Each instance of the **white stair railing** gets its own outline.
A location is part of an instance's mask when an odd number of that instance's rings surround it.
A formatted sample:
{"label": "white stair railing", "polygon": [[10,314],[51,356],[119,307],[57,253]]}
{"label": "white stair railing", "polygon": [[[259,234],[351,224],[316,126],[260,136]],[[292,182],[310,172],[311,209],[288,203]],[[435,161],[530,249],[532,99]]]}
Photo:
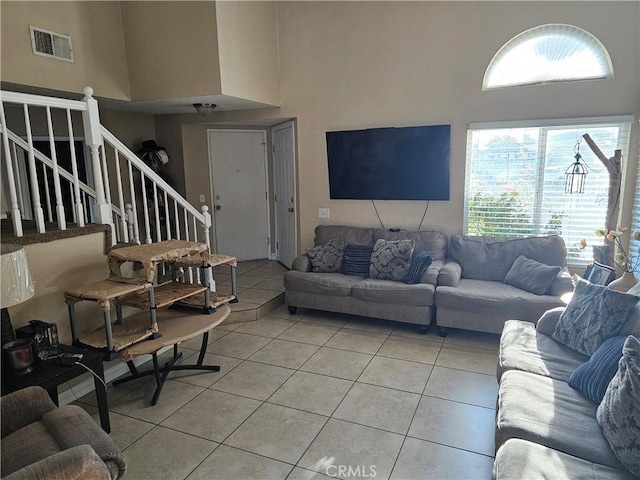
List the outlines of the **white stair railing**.
{"label": "white stair railing", "polygon": [[[211,215],[205,205],[199,211],[185,200],[174,188],[100,124],[98,106],[90,87],[85,87],[83,101],[76,101],[11,92],[0,91],[0,131],[2,135],[3,185],[15,236],[23,236],[23,219],[35,221],[37,232],[44,233],[50,227],[45,220],[57,222],[57,229],[67,229],[67,220],[81,226],[89,222],[111,225],[114,243],[149,243],[166,239],[180,239],[210,244]],[[84,134],[84,141],[89,151],[89,160],[86,164],[87,182],[81,180],[76,155],[74,129],[80,122],[80,115]],[[34,147],[31,116],[44,114],[50,155],[46,155]],[[70,171],[60,165],[59,138],[67,138],[69,143]],[[14,125],[19,111],[20,106],[24,124]],[[6,119],[6,106],[13,108],[11,117]],[[7,119],[15,131],[25,131],[23,136],[18,135],[7,125]],[[60,127],[66,123],[66,129]],[[112,204],[112,197],[117,204]]]}

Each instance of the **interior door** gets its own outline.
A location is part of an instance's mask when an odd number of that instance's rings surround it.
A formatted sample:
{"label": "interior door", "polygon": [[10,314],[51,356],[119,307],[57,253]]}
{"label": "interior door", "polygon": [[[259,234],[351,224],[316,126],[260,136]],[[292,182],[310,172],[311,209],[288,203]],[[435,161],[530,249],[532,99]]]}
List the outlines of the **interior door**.
{"label": "interior door", "polygon": [[277,258],[284,265],[290,268],[296,255],[296,204],[295,163],[294,132],[293,121],[274,127],[272,135],[273,143],[273,159],[274,165],[276,242]]}
{"label": "interior door", "polygon": [[268,226],[268,193],[266,167],[266,132],[253,130],[209,130],[208,135],[213,194],[213,207],[215,248],[216,252],[235,256],[239,260],[249,260],[267,258],[269,249]]}

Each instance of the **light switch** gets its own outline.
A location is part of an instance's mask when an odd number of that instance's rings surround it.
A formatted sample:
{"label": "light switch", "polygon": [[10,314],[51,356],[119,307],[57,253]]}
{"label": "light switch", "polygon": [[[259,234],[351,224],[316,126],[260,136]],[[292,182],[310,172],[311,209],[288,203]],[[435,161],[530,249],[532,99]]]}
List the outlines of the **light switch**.
{"label": "light switch", "polygon": [[205,201],[205,195],[201,194],[199,197],[199,199],[200,203],[204,203]]}
{"label": "light switch", "polygon": [[318,211],[318,218],[329,219],[330,217],[330,209],[328,208],[319,208]]}

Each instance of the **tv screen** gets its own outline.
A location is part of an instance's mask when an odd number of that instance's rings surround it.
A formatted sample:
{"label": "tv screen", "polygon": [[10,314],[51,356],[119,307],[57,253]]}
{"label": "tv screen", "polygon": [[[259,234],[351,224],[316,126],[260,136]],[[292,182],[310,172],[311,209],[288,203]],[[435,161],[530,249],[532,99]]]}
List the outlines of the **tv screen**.
{"label": "tv screen", "polygon": [[450,125],[425,126],[326,132],[330,193],[330,199],[401,200],[449,200]]}

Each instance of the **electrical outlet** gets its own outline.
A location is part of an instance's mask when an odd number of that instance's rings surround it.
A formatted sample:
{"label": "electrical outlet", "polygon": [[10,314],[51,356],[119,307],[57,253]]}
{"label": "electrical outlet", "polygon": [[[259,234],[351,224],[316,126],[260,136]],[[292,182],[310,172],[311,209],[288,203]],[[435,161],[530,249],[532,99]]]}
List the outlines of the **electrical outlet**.
{"label": "electrical outlet", "polygon": [[319,208],[318,211],[318,218],[329,219],[330,217],[330,209],[328,208]]}
{"label": "electrical outlet", "polygon": [[199,199],[200,203],[204,203],[205,201],[205,195],[201,194],[199,197]]}

